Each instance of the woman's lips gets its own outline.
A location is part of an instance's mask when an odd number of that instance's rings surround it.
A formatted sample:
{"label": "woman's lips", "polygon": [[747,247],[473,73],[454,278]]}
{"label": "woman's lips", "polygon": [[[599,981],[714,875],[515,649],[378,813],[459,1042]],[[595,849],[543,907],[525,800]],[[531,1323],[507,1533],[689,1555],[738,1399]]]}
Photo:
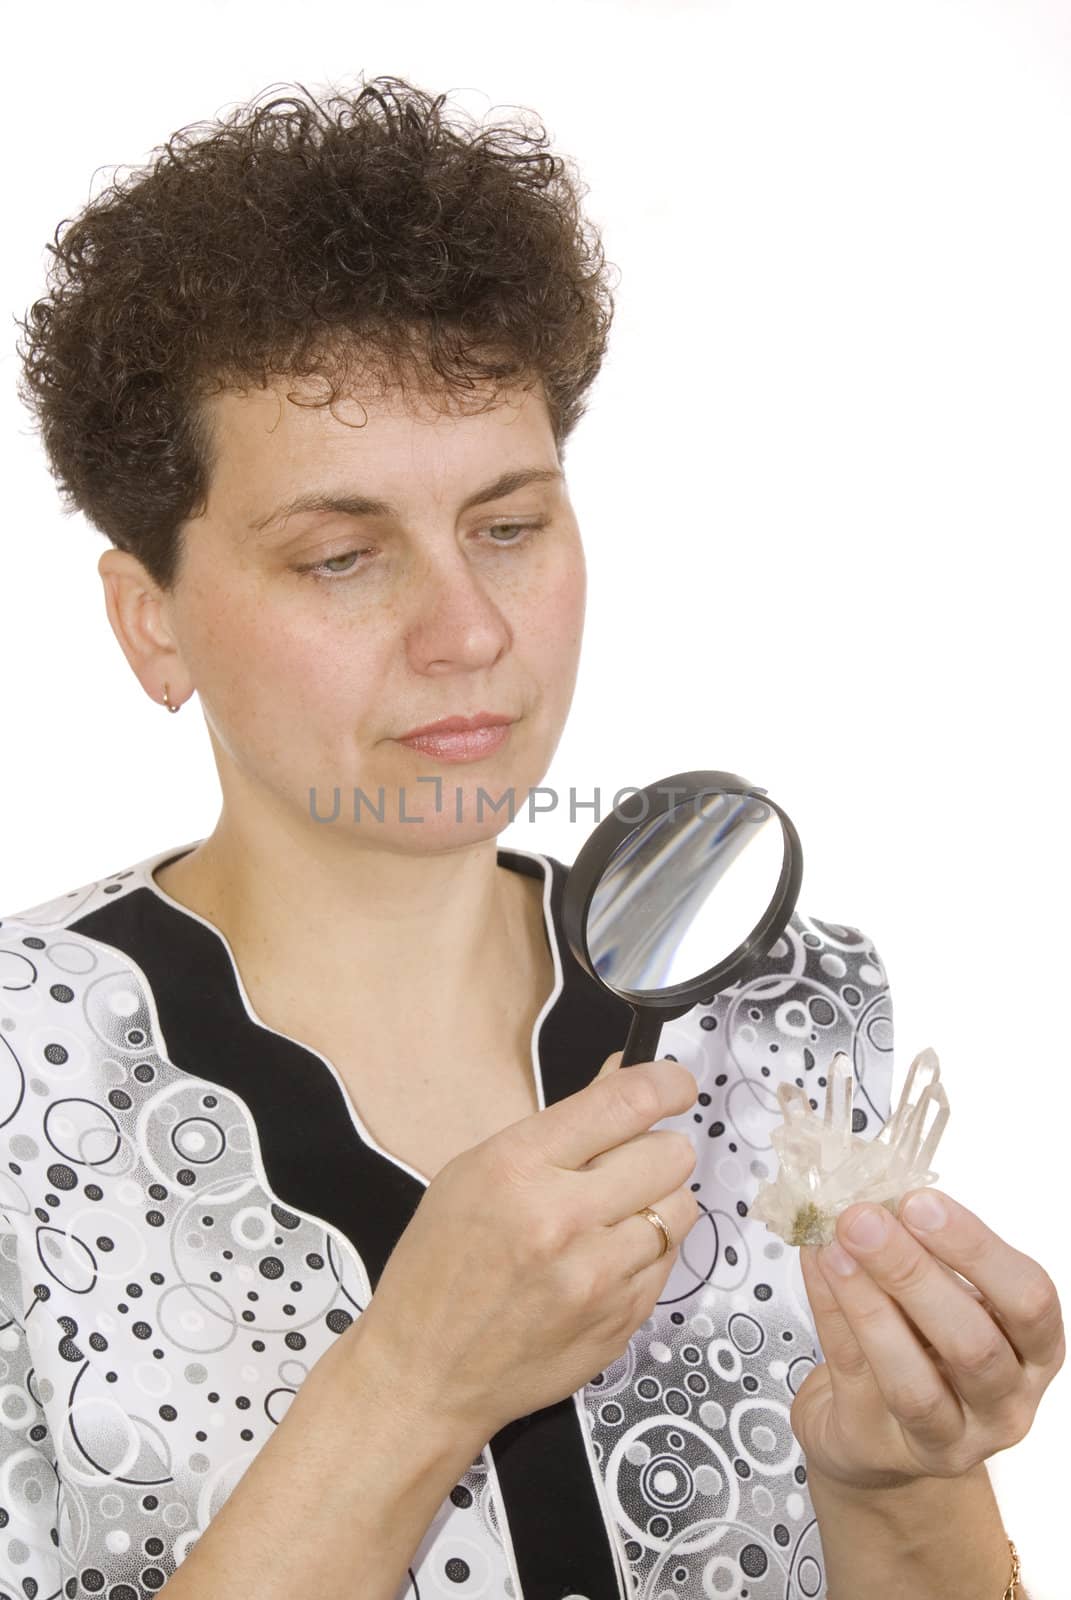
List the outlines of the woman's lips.
{"label": "woman's lips", "polygon": [[427,733],[399,739],[398,744],[447,762],[466,762],[480,759],[499,749],[508,740],[513,724],[500,724],[479,729],[450,733]]}

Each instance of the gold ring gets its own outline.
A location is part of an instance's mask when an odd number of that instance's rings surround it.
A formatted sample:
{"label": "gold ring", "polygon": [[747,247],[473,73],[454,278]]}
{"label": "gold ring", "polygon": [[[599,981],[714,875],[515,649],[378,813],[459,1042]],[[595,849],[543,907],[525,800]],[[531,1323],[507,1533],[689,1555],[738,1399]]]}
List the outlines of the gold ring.
{"label": "gold ring", "polygon": [[657,1259],[661,1259],[673,1246],[673,1240],[669,1229],[663,1218],[652,1208],[646,1207],[635,1214],[646,1217],[649,1221],[659,1229],[662,1235],[662,1248]]}

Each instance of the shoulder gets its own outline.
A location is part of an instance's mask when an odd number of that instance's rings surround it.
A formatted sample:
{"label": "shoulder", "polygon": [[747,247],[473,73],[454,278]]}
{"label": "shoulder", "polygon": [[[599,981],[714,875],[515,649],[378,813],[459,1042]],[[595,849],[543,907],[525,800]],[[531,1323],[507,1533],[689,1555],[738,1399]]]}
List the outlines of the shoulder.
{"label": "shoulder", "polygon": [[150,883],[152,868],[191,846],[187,845],[159,851],[114,871],[103,873],[20,909],[7,910],[0,914],[0,942],[9,939],[25,930],[32,929],[40,933],[68,928],[81,917],[140,886]]}
{"label": "shoulder", "polygon": [[893,1009],[887,973],[873,940],[855,925],[815,918],[797,910],[785,931],[748,979],[702,1001],[663,1029],[658,1053],[673,1054],[696,1072],[701,1081],[710,1076],[721,1090],[743,1079],[754,1108],[775,1109],[778,1082],[798,1083],[818,1109],[824,1104],[825,1072],[834,1054],[842,1049],[851,1060],[856,1081],[853,1131],[873,1133],[889,1118],[893,1071]]}
{"label": "shoulder", "polygon": [[[21,1116],[29,1115],[38,1098],[66,1091],[73,1076],[85,1070],[87,1062],[114,1045],[120,1028],[125,1039],[134,1039],[135,1022],[141,1030],[135,1049],[146,1035],[140,1014],[152,1011],[152,995],[135,954],[139,942],[138,929],[143,907],[131,898],[151,882],[151,868],[175,852],[163,851],[0,917],[0,1068],[8,1074],[10,1103],[17,1101]],[[115,919],[108,914],[112,906],[134,930],[133,939],[114,940]],[[30,1098],[16,1088],[19,1083],[33,1087]],[[130,901],[131,918],[125,917],[124,901]]]}
{"label": "shoulder", "polygon": [[783,966],[790,953],[790,949],[798,940],[798,949],[803,952],[803,971],[814,981],[835,991],[851,1010],[855,1010],[866,998],[889,988],[884,964],[870,935],[855,925],[819,919],[796,911],[781,940],[770,950],[767,960],[772,967]]}

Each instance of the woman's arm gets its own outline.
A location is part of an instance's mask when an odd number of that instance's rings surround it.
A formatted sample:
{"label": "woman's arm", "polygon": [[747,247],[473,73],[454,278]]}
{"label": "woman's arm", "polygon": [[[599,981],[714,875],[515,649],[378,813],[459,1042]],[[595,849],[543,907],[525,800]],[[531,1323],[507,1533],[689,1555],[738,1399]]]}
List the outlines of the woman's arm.
{"label": "woman's arm", "polygon": [[362,1600],[395,1600],[413,1555],[441,1504],[487,1443],[455,1425],[418,1413],[391,1374],[370,1320],[362,1316],[312,1367],[282,1420],[162,1591],[168,1600],[201,1600],[216,1594],[256,1595],[258,1600],[292,1600],[293,1595],[360,1595]]}
{"label": "woman's arm", "polygon": [[[808,1469],[808,1485],[819,1526],[827,1573],[827,1600],[1003,1600],[1013,1565],[1008,1540],[984,1462],[953,1478],[924,1477],[902,1487],[857,1490]],[[1015,1600],[1029,1600],[1020,1583]]]}

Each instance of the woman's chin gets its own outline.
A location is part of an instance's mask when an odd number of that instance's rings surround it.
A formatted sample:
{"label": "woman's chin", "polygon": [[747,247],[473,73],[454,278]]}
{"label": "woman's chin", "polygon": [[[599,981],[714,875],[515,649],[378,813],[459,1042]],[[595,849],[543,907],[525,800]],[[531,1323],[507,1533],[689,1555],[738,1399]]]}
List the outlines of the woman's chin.
{"label": "woman's chin", "polygon": [[[529,820],[529,795],[543,773],[518,773],[516,764],[490,760],[437,770],[435,763],[425,760],[418,773],[389,781],[370,779],[350,785],[316,789],[310,793],[310,811],[316,823],[344,827],[355,835],[377,835],[388,848],[419,852],[434,849],[459,848],[495,837],[516,820]],[[548,810],[544,803],[537,810]]]}

